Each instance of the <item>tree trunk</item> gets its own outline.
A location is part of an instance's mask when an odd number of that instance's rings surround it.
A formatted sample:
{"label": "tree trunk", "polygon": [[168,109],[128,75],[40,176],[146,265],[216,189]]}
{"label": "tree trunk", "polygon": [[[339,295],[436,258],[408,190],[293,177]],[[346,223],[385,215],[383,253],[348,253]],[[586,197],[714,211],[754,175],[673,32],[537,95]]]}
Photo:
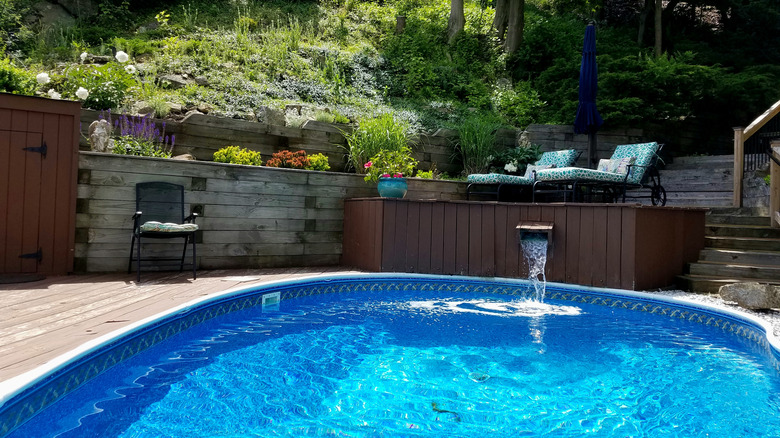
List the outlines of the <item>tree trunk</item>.
{"label": "tree trunk", "polygon": [[507,29],[508,13],[508,4],[509,0],[495,0],[495,14],[493,24],[493,28],[495,31],[496,36],[498,40],[501,44],[504,44],[505,38],[505,34]]}
{"label": "tree trunk", "polygon": [[655,36],[654,53],[656,57],[661,56],[662,52],[662,39],[663,35],[662,20],[662,15],[663,9],[662,4],[662,0],[655,0]]}
{"label": "tree trunk", "polygon": [[524,22],[524,10],[525,0],[509,0],[508,23],[506,39],[504,47],[506,52],[510,54],[515,53],[519,48],[523,40]]}
{"label": "tree trunk", "polygon": [[650,11],[653,7],[653,0],[645,0],[644,6],[640,13],[639,18],[639,23],[637,39],[637,45],[641,47],[643,46],[646,27],[647,19]]}
{"label": "tree trunk", "polygon": [[452,43],[457,34],[461,32],[465,27],[464,4],[464,0],[451,0],[451,11],[448,26],[448,42]]}

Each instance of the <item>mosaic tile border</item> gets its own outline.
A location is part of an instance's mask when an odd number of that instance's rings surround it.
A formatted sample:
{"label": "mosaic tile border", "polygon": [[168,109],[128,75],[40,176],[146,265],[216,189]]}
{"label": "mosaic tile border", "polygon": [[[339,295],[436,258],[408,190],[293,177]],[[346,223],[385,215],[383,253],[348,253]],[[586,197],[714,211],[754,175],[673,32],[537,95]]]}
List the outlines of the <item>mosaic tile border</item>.
{"label": "mosaic tile border", "polygon": [[[206,302],[186,311],[176,313],[111,342],[55,371],[50,375],[21,391],[0,407],[0,437],[4,436],[58,399],[115,365],[191,327],[221,315],[261,305],[264,294],[280,292],[282,300],[315,295],[364,292],[386,292],[401,291],[460,292],[525,296],[531,289],[530,284],[517,281],[491,281],[453,277],[407,276],[353,276],[321,278],[266,285],[239,291]],[[622,295],[617,292],[572,289],[548,285],[546,299],[604,306],[658,314],[718,328],[750,341],[759,350],[768,354],[776,371],[780,372],[780,352],[768,340],[764,329],[752,321],[712,310],[650,298]]]}

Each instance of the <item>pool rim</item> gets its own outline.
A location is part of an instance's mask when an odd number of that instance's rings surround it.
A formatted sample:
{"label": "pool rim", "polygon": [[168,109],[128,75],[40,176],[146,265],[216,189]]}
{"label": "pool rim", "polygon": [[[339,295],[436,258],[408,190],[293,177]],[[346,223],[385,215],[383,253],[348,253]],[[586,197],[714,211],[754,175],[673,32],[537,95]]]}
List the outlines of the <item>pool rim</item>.
{"label": "pool rim", "polygon": [[[407,281],[424,281],[471,284],[489,283],[510,286],[515,285],[529,287],[530,281],[525,279],[398,273],[343,273],[339,274],[318,274],[301,276],[293,279],[264,281],[243,286],[238,286],[207,296],[199,297],[128,325],[86,342],[29,371],[0,382],[0,414],[33,393],[37,385],[43,386],[47,379],[57,378],[60,372],[67,372],[67,367],[78,366],[78,361],[88,361],[90,357],[97,357],[102,349],[110,351],[113,345],[126,341],[182,316],[207,309],[218,304],[245,297],[261,297],[276,290],[300,285],[350,283],[363,279],[386,282],[390,280]],[[743,311],[685,300],[680,297],[644,292],[549,282],[546,288],[575,294],[580,293],[610,298],[618,297],[653,304],[661,304],[727,318],[758,331],[765,339],[770,357],[774,357],[775,369],[780,360],[780,339],[774,335],[773,328],[769,322]],[[32,413],[9,430],[0,432],[0,436],[10,433],[66,393]],[[29,390],[31,394],[23,394]]]}

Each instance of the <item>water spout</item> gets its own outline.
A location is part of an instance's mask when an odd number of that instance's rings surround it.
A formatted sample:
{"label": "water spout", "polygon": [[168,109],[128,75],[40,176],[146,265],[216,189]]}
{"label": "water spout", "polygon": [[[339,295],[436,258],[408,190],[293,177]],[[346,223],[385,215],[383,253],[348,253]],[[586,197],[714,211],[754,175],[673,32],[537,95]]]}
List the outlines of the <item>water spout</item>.
{"label": "water spout", "polygon": [[528,222],[524,223],[521,222],[516,228],[518,232],[518,239],[529,268],[528,278],[532,282],[534,289],[534,295],[532,299],[537,302],[543,302],[546,290],[546,282],[545,269],[548,253],[548,247],[551,243],[551,238],[553,223]]}

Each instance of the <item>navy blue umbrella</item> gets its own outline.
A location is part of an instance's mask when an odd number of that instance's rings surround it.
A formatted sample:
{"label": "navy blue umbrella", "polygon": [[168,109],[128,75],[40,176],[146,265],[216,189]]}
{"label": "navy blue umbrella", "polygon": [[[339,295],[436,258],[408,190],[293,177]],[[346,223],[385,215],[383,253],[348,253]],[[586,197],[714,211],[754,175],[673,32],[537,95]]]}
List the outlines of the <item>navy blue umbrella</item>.
{"label": "navy blue umbrella", "polygon": [[581,66],[579,80],[579,101],[574,126],[575,133],[582,134],[589,134],[587,162],[588,167],[592,167],[595,161],[596,139],[595,133],[604,122],[597,109],[596,103],[597,89],[597,76],[595,27],[592,21],[586,28],[584,40]]}

